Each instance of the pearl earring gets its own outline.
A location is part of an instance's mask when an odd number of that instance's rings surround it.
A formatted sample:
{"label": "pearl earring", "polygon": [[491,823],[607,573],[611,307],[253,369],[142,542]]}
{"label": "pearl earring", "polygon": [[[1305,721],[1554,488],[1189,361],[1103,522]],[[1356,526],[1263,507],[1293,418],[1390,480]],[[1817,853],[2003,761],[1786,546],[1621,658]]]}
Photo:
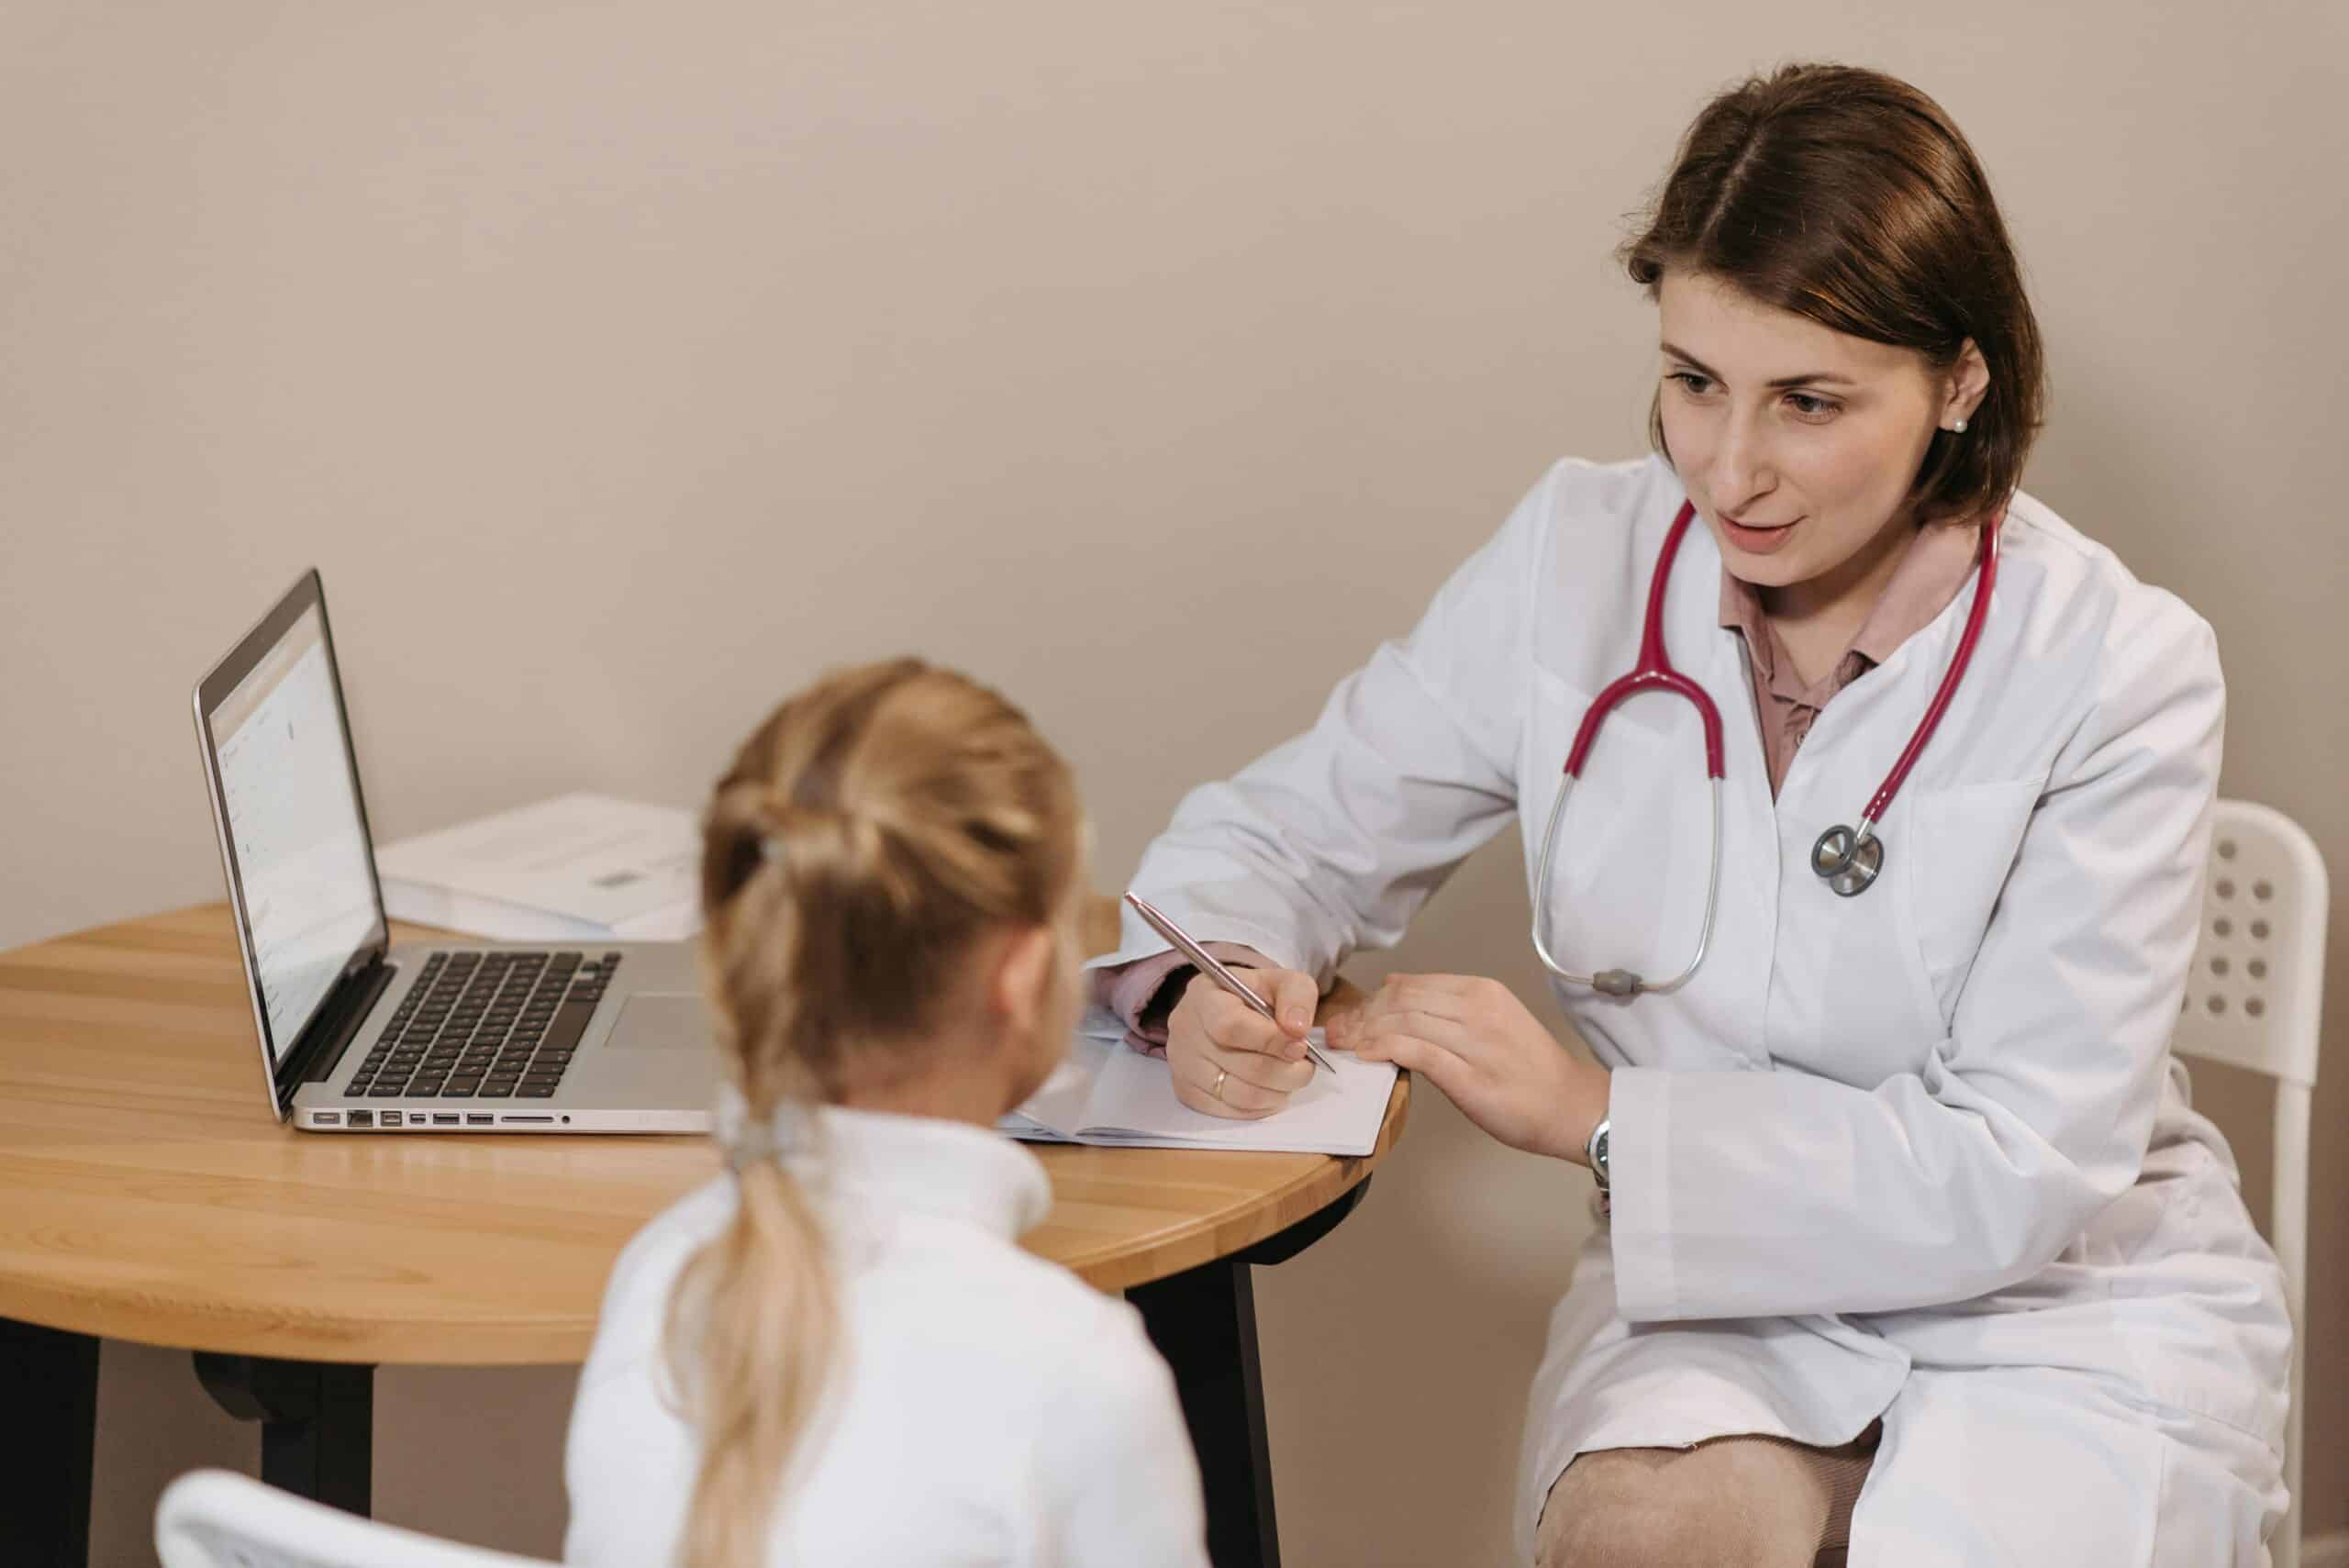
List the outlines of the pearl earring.
{"label": "pearl earring", "polygon": [[1964,433],[1967,428],[1967,421],[1962,417],[1955,420],[1949,428],[1954,433]]}

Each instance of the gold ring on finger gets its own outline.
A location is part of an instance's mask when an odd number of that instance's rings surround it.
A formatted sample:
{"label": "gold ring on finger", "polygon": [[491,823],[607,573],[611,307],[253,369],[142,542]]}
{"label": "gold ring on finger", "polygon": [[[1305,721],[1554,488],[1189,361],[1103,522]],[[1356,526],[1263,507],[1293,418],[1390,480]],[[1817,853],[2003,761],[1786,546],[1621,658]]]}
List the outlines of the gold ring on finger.
{"label": "gold ring on finger", "polygon": [[1220,1090],[1229,1073],[1228,1068],[1220,1068],[1218,1077],[1210,1091],[1211,1096],[1222,1100]]}

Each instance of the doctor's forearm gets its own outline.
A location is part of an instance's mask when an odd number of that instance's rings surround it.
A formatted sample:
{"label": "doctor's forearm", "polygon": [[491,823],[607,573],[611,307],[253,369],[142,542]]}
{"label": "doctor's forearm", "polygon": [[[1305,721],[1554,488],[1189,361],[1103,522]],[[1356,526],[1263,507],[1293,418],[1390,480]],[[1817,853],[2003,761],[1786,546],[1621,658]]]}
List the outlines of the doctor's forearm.
{"label": "doctor's forearm", "polygon": [[1974,1298],[2037,1274],[2134,1171],[2086,1169],[1995,1106],[1958,1109],[1936,1101],[1914,1074],[1866,1091],[1795,1073],[1682,1073],[1628,1068],[1613,1074],[1609,1102],[1615,1257],[1620,1309],[1634,1320],[1895,1310]]}

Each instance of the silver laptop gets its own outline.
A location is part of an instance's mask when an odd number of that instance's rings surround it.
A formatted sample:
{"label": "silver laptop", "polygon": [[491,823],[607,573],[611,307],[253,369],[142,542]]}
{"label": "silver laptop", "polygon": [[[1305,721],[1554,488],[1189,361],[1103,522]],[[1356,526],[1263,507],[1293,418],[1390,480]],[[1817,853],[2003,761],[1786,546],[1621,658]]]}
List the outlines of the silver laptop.
{"label": "silver laptop", "polygon": [[434,1132],[694,1132],[709,1130],[718,1073],[715,1044],[689,944],[525,945],[462,942],[392,948],[320,579],[314,569],[197,684],[195,713],[273,1112],[304,1130]]}

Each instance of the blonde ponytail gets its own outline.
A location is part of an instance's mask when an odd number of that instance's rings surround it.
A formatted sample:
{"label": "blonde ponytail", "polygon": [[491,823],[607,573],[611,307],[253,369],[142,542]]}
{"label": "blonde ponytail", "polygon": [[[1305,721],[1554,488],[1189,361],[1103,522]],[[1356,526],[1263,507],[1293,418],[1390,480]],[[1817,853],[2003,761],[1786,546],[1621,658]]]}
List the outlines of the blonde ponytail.
{"label": "blonde ponytail", "polygon": [[[1065,764],[1002,697],[952,673],[906,660],[837,672],[785,704],[749,740],[714,792],[704,828],[702,961],[724,1057],[753,1128],[772,1127],[781,1108],[832,1102],[857,1073],[911,1068],[941,1015],[962,960],[983,929],[1006,923],[1047,924],[1065,911],[1083,860],[1075,788]],[[752,1568],[762,1562],[789,1464],[825,1394],[840,1338],[838,1285],[818,1207],[778,1151],[768,1149],[735,1162],[738,1208],[727,1229],[689,1260],[670,1304],[665,1340],[669,1368],[699,1435],[700,1459],[680,1541],[681,1568]]]}
{"label": "blonde ponytail", "polygon": [[681,1278],[671,1313],[672,1345],[682,1323],[701,1347],[692,1402],[701,1436],[702,1458],[686,1513],[680,1558],[682,1568],[745,1568],[763,1561],[766,1530],[789,1458],[821,1400],[838,1335],[838,1305],[823,1230],[807,1195],[777,1157],[748,1160],[736,1172],[739,1206],[727,1231],[696,1255]]}

